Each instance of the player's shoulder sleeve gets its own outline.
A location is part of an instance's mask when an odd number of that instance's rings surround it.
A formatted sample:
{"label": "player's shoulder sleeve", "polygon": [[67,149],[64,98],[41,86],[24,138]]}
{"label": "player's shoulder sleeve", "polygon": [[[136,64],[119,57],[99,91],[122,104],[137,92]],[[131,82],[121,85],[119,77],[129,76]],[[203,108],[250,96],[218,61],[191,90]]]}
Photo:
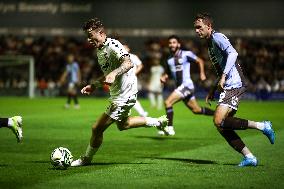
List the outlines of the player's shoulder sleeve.
{"label": "player's shoulder sleeve", "polygon": [[137,55],[129,53],[131,61],[133,62],[133,64],[137,66],[142,64],[142,62]]}
{"label": "player's shoulder sleeve", "polygon": [[191,51],[183,51],[183,53],[184,53],[186,57],[189,62],[195,62],[197,59],[198,58],[196,54],[195,54]]}
{"label": "player's shoulder sleeve", "polygon": [[72,70],[72,66],[71,65],[67,63],[66,67],[66,71],[69,72]]}
{"label": "player's shoulder sleeve", "polygon": [[225,51],[227,48],[232,46],[228,38],[223,34],[218,32],[215,32],[212,34],[213,40],[222,51]]}
{"label": "player's shoulder sleeve", "polygon": [[79,64],[78,64],[76,61],[74,65],[77,70],[81,69],[80,68]]}
{"label": "player's shoulder sleeve", "polygon": [[129,54],[124,47],[119,41],[114,39],[110,39],[109,43],[108,44],[108,45],[110,49],[115,55],[118,59],[120,59],[125,56],[129,56]]}

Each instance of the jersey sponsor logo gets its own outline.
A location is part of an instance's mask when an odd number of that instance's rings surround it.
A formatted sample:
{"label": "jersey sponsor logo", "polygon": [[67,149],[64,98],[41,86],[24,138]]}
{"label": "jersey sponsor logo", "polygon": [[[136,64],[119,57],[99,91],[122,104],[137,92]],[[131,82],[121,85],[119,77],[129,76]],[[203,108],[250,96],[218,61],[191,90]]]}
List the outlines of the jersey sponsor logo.
{"label": "jersey sponsor logo", "polygon": [[175,68],[177,72],[180,71],[182,71],[183,67],[182,65],[176,65]]}
{"label": "jersey sponsor logo", "polygon": [[186,90],[182,92],[184,93],[183,94],[185,97],[191,95],[191,91],[187,90]]}

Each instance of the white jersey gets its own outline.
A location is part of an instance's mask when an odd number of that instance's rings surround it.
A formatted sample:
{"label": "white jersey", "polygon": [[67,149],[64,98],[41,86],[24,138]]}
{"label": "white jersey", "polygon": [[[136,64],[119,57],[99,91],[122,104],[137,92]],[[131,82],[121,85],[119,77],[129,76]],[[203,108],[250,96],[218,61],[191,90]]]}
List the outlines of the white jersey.
{"label": "white jersey", "polygon": [[130,53],[129,53],[131,61],[132,61],[135,66],[136,67],[142,64],[142,62],[137,55]]}
{"label": "white jersey", "polygon": [[[120,42],[114,39],[108,38],[107,39],[104,43],[103,47],[97,49],[97,52],[98,62],[105,76],[114,70],[118,68],[121,64],[121,59],[125,56],[129,56],[129,54]],[[113,84],[110,86],[110,90],[111,100],[122,100],[134,95],[138,92],[137,87],[137,77],[136,77],[134,68],[131,68],[129,71],[119,76],[117,76]]]}
{"label": "white jersey", "polygon": [[[136,71],[139,65],[142,65],[142,62],[137,55],[130,53],[129,52],[130,58],[131,60],[134,65],[134,71],[136,75]],[[138,79],[137,84],[138,82],[137,86],[139,90],[143,87],[142,86],[140,82],[139,81]]]}
{"label": "white jersey", "polygon": [[160,65],[155,65],[157,66],[152,66],[151,69],[151,74],[149,86],[149,90],[152,92],[162,92],[163,86],[160,80],[160,78],[164,72],[164,68]]}

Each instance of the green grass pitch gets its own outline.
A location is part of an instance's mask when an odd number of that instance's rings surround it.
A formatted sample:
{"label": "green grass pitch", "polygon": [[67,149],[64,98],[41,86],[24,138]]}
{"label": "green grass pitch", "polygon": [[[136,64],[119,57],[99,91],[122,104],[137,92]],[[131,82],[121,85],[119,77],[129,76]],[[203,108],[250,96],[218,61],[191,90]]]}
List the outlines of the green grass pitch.
{"label": "green grass pitch", "polygon": [[[24,120],[24,140],[23,144],[17,144],[13,133],[4,127],[0,129],[0,189],[33,188],[60,188],[64,189],[81,188],[189,188],[284,188],[284,102],[266,102],[242,101],[237,116],[253,120],[271,120],[276,133],[276,142],[273,146],[261,132],[255,130],[237,131],[259,161],[259,166],[240,168],[236,166],[241,160],[241,155],[233,151],[213,126],[211,117],[193,115],[181,102],[174,106],[176,133],[175,137],[158,137],[156,128],[139,128],[120,132],[114,124],[105,132],[103,144],[93,159],[93,164],[85,167],[71,168],[64,170],[54,170],[49,161],[50,154],[54,148],[61,146],[67,147],[72,153],[75,159],[85,152],[90,137],[91,125],[104,110],[108,104],[107,99],[97,98],[80,98],[81,110],[70,109],[66,110],[63,107],[66,98],[42,98],[30,100],[25,98],[0,97],[0,114],[2,118],[14,115],[22,115]],[[164,114],[164,110],[158,110],[151,109],[148,100],[141,100],[142,104],[152,117]],[[137,114],[133,110],[133,116]],[[203,100],[199,103],[204,105]]]}

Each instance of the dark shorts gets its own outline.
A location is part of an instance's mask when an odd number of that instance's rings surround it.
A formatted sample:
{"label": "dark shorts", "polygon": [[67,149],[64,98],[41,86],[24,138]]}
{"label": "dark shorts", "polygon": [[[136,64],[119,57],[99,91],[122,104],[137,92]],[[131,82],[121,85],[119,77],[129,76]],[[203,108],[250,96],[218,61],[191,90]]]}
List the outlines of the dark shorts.
{"label": "dark shorts", "polygon": [[238,108],[239,103],[241,98],[245,91],[246,90],[245,87],[240,87],[242,88],[238,88],[225,90],[220,94],[219,98],[218,105],[224,105],[229,107],[235,110],[239,109]]}

